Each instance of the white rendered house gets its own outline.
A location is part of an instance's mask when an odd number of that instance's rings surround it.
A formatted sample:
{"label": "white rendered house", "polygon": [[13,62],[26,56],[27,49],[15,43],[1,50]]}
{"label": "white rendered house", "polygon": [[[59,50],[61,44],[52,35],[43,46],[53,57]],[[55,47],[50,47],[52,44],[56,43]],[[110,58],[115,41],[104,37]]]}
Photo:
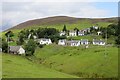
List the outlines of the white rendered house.
{"label": "white rendered house", "polygon": [[77,32],[75,31],[69,31],[69,36],[77,36]]}
{"label": "white rendered house", "polygon": [[52,43],[51,39],[41,38],[42,39],[38,39],[38,42],[41,44],[46,44],[47,45],[52,44]]}
{"label": "white rendered house", "polygon": [[102,39],[99,40],[93,39],[93,45],[105,45],[105,41],[101,40]]}
{"label": "white rendered house", "polygon": [[88,45],[89,44],[88,39],[81,39],[80,43],[81,41],[81,45]]}
{"label": "white rendered house", "polygon": [[58,45],[65,45],[66,41],[66,39],[62,39],[58,41]]}
{"label": "white rendered house", "polygon": [[10,46],[9,48],[9,52],[15,54],[25,54],[25,50],[21,47],[23,46]]}
{"label": "white rendered house", "polygon": [[64,31],[62,31],[58,34],[61,36],[67,35],[66,34],[66,32]]}

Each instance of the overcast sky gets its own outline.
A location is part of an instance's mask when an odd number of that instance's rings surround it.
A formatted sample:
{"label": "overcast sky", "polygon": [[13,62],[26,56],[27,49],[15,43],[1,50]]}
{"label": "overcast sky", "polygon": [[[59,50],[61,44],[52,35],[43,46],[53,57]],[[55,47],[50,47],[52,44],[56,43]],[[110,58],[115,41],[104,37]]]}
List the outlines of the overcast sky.
{"label": "overcast sky", "polygon": [[72,0],[68,2],[69,1],[64,1],[62,0],[58,2],[55,1],[51,2],[48,1],[44,2],[39,2],[36,0],[36,2],[31,0],[31,2],[27,0],[26,0],[23,2],[19,2],[16,0],[12,0],[11,2],[7,0],[5,0],[2,4],[0,14],[2,14],[2,17],[0,16],[2,19],[1,25],[3,30],[4,30],[11,27],[23,22],[34,19],[43,18],[51,16],[70,16],[80,18],[96,18],[113,17],[117,17],[118,15],[118,4],[117,0],[116,0],[113,2],[109,2],[106,0],[106,2],[96,2],[93,0],[85,2],[75,1]]}

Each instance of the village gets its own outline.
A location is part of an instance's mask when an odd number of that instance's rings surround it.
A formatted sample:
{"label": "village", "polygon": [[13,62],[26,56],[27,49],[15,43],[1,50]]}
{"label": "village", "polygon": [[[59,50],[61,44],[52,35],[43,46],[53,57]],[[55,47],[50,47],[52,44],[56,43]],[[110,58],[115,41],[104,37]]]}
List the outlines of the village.
{"label": "village", "polygon": [[120,46],[120,19],[118,14],[120,11],[118,10],[119,6],[119,2],[106,0],[107,1],[101,1],[89,0],[85,1],[75,0],[43,0],[45,1],[39,0],[25,0],[21,1],[15,0],[2,0],[1,3],[1,15],[0,38],[0,78],[4,80],[8,79],[12,80],[16,79],[21,80],[31,79],[32,80],[36,79],[39,80],[43,79],[59,80],[63,79],[80,80],[95,79],[95,80],[99,79],[106,80],[119,80],[119,72],[118,68],[119,64],[119,60],[118,58]]}
{"label": "village", "polygon": [[[68,32],[64,31],[60,31],[59,34],[59,36],[66,36],[67,38],[65,39],[59,39],[57,43],[56,44],[61,46],[65,46],[78,47],[82,45],[86,46],[84,47],[87,48],[89,47],[89,44],[103,46],[106,44],[104,40],[102,39],[93,39],[91,43],[91,41],[88,40],[90,39],[85,38],[87,39],[73,40],[75,39],[68,40],[66,39],[69,38],[76,37],[85,36],[89,34],[90,36],[90,28],[85,28],[87,29],[79,30],[71,30]],[[21,45],[16,45],[18,46],[9,46],[9,53],[17,54],[21,54],[19,55],[24,54],[25,54],[26,51],[25,50]],[[41,45],[48,45],[53,44],[52,40],[49,38],[39,38],[38,40],[37,36],[33,35],[33,37],[34,41],[35,41]],[[94,31],[95,30],[98,30],[96,33],[97,36],[98,34],[98,36],[102,34],[102,31],[99,30],[98,31],[99,27],[97,26],[93,26]],[[32,34],[29,34],[28,36],[28,40],[26,40],[26,44],[30,38],[31,38]]]}

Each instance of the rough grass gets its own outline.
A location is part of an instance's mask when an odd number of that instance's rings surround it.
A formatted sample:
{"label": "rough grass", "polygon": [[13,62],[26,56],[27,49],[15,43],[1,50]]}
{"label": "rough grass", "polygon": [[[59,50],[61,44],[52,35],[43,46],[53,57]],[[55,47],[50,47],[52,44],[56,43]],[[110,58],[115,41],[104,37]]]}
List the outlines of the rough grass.
{"label": "rough grass", "polygon": [[47,68],[39,64],[33,63],[25,58],[21,56],[7,54],[3,53],[5,54],[2,54],[2,68],[3,66],[2,73],[2,77],[5,78],[78,78],[75,76],[69,75],[64,73],[58,72],[58,71]]}
{"label": "rough grass", "polygon": [[[37,49],[35,54],[37,58],[44,59],[45,59],[43,63],[46,66],[59,71],[62,72],[69,73],[67,74],[77,75],[77,76],[86,78],[87,77],[100,77],[109,78],[113,78],[118,76],[118,49],[115,47],[111,47],[111,46],[106,48],[106,50],[104,46],[89,46],[89,48],[87,49],[84,48],[84,46],[78,47],[66,47],[55,45],[51,45],[49,46],[45,46],[45,47],[41,49]],[[106,57],[105,54],[105,53],[107,53]]]}

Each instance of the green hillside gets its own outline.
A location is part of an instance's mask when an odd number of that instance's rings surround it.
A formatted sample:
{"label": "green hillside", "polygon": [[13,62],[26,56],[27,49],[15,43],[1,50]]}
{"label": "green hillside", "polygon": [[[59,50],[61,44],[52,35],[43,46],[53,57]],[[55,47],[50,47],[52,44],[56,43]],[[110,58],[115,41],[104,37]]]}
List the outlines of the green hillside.
{"label": "green hillside", "polygon": [[5,78],[78,78],[75,76],[73,76],[63,73],[47,68],[39,64],[32,63],[32,62],[21,56],[15,55],[6,54],[2,54],[2,66],[3,64],[2,69],[3,67],[2,72],[2,77]]}
{"label": "green hillside", "polygon": [[[41,49],[37,49],[35,54],[37,58],[41,59],[41,61],[44,60],[42,64],[43,64],[50,68],[57,70],[61,72],[64,72],[69,74],[76,75],[80,77],[102,77],[106,78],[117,77],[118,75],[118,48],[114,47],[110,47],[110,46],[106,48],[106,50],[105,51],[105,46],[89,46],[89,48],[87,49],[84,48],[84,46],[76,47],[61,46],[55,45],[51,45],[49,46],[45,46],[45,47]],[[107,53],[106,57],[105,54],[105,53]]]}

